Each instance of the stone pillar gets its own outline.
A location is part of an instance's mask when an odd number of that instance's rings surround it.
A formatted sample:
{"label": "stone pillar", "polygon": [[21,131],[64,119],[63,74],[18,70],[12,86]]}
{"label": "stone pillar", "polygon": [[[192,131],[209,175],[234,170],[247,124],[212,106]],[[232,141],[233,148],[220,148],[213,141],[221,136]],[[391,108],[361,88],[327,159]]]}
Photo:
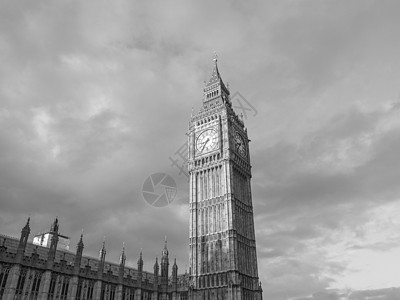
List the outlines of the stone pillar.
{"label": "stone pillar", "polygon": [[135,297],[133,298],[138,299],[142,299],[142,290],[143,289],[139,288],[135,290]]}
{"label": "stone pillar", "polygon": [[118,278],[118,285],[116,288],[116,295],[115,299],[118,300],[122,300],[123,287],[124,275],[125,264],[126,260],[126,256],[124,250],[124,243],[123,246],[122,252],[120,258],[120,262]]}
{"label": "stone pillar", "polygon": [[122,284],[120,284],[116,287],[116,291],[115,300],[122,300],[123,287]]}
{"label": "stone pillar", "polygon": [[258,291],[256,293],[256,298],[254,299],[258,300],[262,300],[263,299],[262,294],[263,291],[262,288],[261,282],[260,282],[258,287]]}
{"label": "stone pillar", "polygon": [[27,222],[23,229],[22,229],[18,247],[17,249],[16,258],[17,263],[22,263],[24,256],[25,251],[28,239],[30,232],[30,228],[29,221],[30,223],[30,218],[28,218]]}
{"label": "stone pillar", "polygon": [[83,234],[81,234],[80,239],[77,245],[77,248],[74,263],[74,272],[73,270],[74,275],[75,276],[70,279],[69,287],[67,300],[75,300],[76,298],[77,289],[79,280],[80,267],[81,263],[83,250],[84,246],[83,241]]}
{"label": "stone pillar", "polygon": [[20,265],[15,265],[10,269],[6,284],[5,290],[3,295],[3,299],[6,300],[13,300],[15,295],[16,290],[19,277],[21,272],[21,268]]}
{"label": "stone pillar", "polygon": [[95,282],[93,290],[93,299],[100,299],[101,297],[102,281],[104,268],[105,266],[105,260],[106,252],[105,245],[105,241],[103,241],[102,248],[101,248],[99,257],[100,261],[98,267],[97,274],[98,280]]}
{"label": "stone pillar", "polygon": [[70,279],[68,292],[67,297],[68,300],[75,300],[76,298],[77,289],[78,285],[79,278],[76,276],[75,276]]}
{"label": "stone pillar", "polygon": [[42,276],[38,294],[38,300],[47,300],[50,286],[52,272],[49,270],[48,270],[44,272]]}
{"label": "stone pillar", "polygon": [[102,282],[103,281],[99,280],[95,282],[93,290],[93,299],[96,299],[97,300],[101,298],[101,294]]}
{"label": "stone pillar", "polygon": [[230,283],[227,289],[228,299],[232,300],[236,298],[233,297],[235,296],[234,293],[233,289],[234,289]]}
{"label": "stone pillar", "polygon": [[140,256],[137,263],[138,267],[138,278],[137,276],[138,287],[135,291],[135,296],[134,294],[135,299],[141,299],[142,295],[142,288],[141,290],[142,285],[143,269],[143,265],[142,252],[140,252]]}
{"label": "stone pillar", "polygon": [[236,289],[236,296],[237,298],[235,299],[242,299],[242,288],[239,286],[237,286]]}
{"label": "stone pillar", "polygon": [[154,291],[152,294],[151,299],[152,300],[158,300],[158,291]]}
{"label": "stone pillar", "polygon": [[3,258],[4,254],[6,253],[7,247],[5,246],[6,238],[3,238],[2,241],[0,248],[0,259]]}
{"label": "stone pillar", "polygon": [[[158,300],[158,296],[159,278],[159,270],[158,259],[156,256],[156,260],[154,266],[154,276],[153,291],[151,295],[151,299],[154,300]],[[163,273],[163,269],[162,270],[162,275]],[[162,284],[162,279],[161,282]],[[163,265],[161,266],[163,267]]]}
{"label": "stone pillar", "polygon": [[172,300],[179,300],[178,296],[179,296],[177,292],[173,291],[175,292],[172,292]]}

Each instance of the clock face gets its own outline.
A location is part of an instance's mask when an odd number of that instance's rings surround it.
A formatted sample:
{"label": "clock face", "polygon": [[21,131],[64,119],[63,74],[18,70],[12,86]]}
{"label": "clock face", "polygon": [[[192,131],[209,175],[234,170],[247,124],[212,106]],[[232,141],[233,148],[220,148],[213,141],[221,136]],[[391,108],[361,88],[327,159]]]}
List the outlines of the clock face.
{"label": "clock face", "polygon": [[205,153],[213,150],[217,148],[218,142],[218,135],[216,131],[212,129],[208,129],[204,131],[198,136],[196,143],[196,148],[199,153]]}
{"label": "clock face", "polygon": [[235,136],[234,140],[235,142],[235,149],[238,153],[244,157],[246,157],[246,150],[244,140],[240,134],[236,133]]}

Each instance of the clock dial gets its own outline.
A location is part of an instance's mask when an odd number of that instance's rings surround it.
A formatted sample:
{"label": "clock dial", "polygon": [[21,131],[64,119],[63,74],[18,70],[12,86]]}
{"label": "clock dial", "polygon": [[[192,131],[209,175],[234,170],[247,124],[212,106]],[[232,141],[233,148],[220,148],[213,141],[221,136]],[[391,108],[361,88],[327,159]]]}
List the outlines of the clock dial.
{"label": "clock dial", "polygon": [[217,148],[218,142],[218,136],[216,131],[212,129],[209,129],[204,131],[199,135],[197,139],[196,144],[197,151],[201,153],[205,153],[213,150]]}
{"label": "clock dial", "polygon": [[238,153],[244,157],[246,157],[246,149],[245,145],[244,140],[240,134],[236,133],[235,136],[234,140],[235,142],[235,149]]}

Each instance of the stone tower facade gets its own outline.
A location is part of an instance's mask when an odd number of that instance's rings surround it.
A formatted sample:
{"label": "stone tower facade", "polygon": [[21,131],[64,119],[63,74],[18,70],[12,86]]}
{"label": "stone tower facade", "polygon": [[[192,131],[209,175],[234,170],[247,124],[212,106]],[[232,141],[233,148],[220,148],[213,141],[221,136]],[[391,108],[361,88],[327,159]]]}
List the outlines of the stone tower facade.
{"label": "stone tower facade", "polygon": [[250,180],[251,176],[251,169],[249,147],[249,141],[243,120],[233,111],[229,90],[222,81],[215,57],[213,72],[210,80],[205,86],[202,106],[199,112],[191,118],[189,126],[188,141],[189,157],[188,166],[190,177],[190,219],[189,256],[190,263],[189,277],[189,299],[262,299],[262,292],[258,276],[252,200]]}

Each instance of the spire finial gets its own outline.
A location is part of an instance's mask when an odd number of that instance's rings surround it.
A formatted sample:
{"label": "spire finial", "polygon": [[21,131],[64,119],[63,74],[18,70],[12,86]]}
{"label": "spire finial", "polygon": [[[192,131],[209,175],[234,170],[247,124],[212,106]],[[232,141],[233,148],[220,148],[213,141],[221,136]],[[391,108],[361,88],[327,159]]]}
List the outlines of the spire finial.
{"label": "spire finial", "polygon": [[102,245],[102,248],[100,250],[100,259],[102,262],[105,258],[106,253],[105,244],[105,235],[104,238]]}
{"label": "spire finial", "polygon": [[24,227],[25,230],[30,230],[30,216],[29,216],[26,223]]}
{"label": "spire finial", "polygon": [[125,251],[125,242],[123,242],[121,255],[120,258],[120,263],[121,265],[125,265],[126,258]]}
{"label": "spire finial", "polygon": [[78,244],[83,244],[83,229],[82,232],[80,236],[80,240],[79,240]]}
{"label": "spire finial", "polygon": [[165,236],[165,243],[164,247],[162,251],[162,257],[168,257],[167,241],[167,236]]}
{"label": "spire finial", "polygon": [[50,229],[50,231],[54,233],[58,233],[59,226],[58,221],[58,217],[57,215]]}
{"label": "spire finial", "polygon": [[218,56],[216,52],[217,51],[214,51],[214,55],[213,60],[215,63],[216,65],[218,60]]}
{"label": "spire finial", "polygon": [[167,250],[167,237],[165,234],[165,241],[164,250]]}

